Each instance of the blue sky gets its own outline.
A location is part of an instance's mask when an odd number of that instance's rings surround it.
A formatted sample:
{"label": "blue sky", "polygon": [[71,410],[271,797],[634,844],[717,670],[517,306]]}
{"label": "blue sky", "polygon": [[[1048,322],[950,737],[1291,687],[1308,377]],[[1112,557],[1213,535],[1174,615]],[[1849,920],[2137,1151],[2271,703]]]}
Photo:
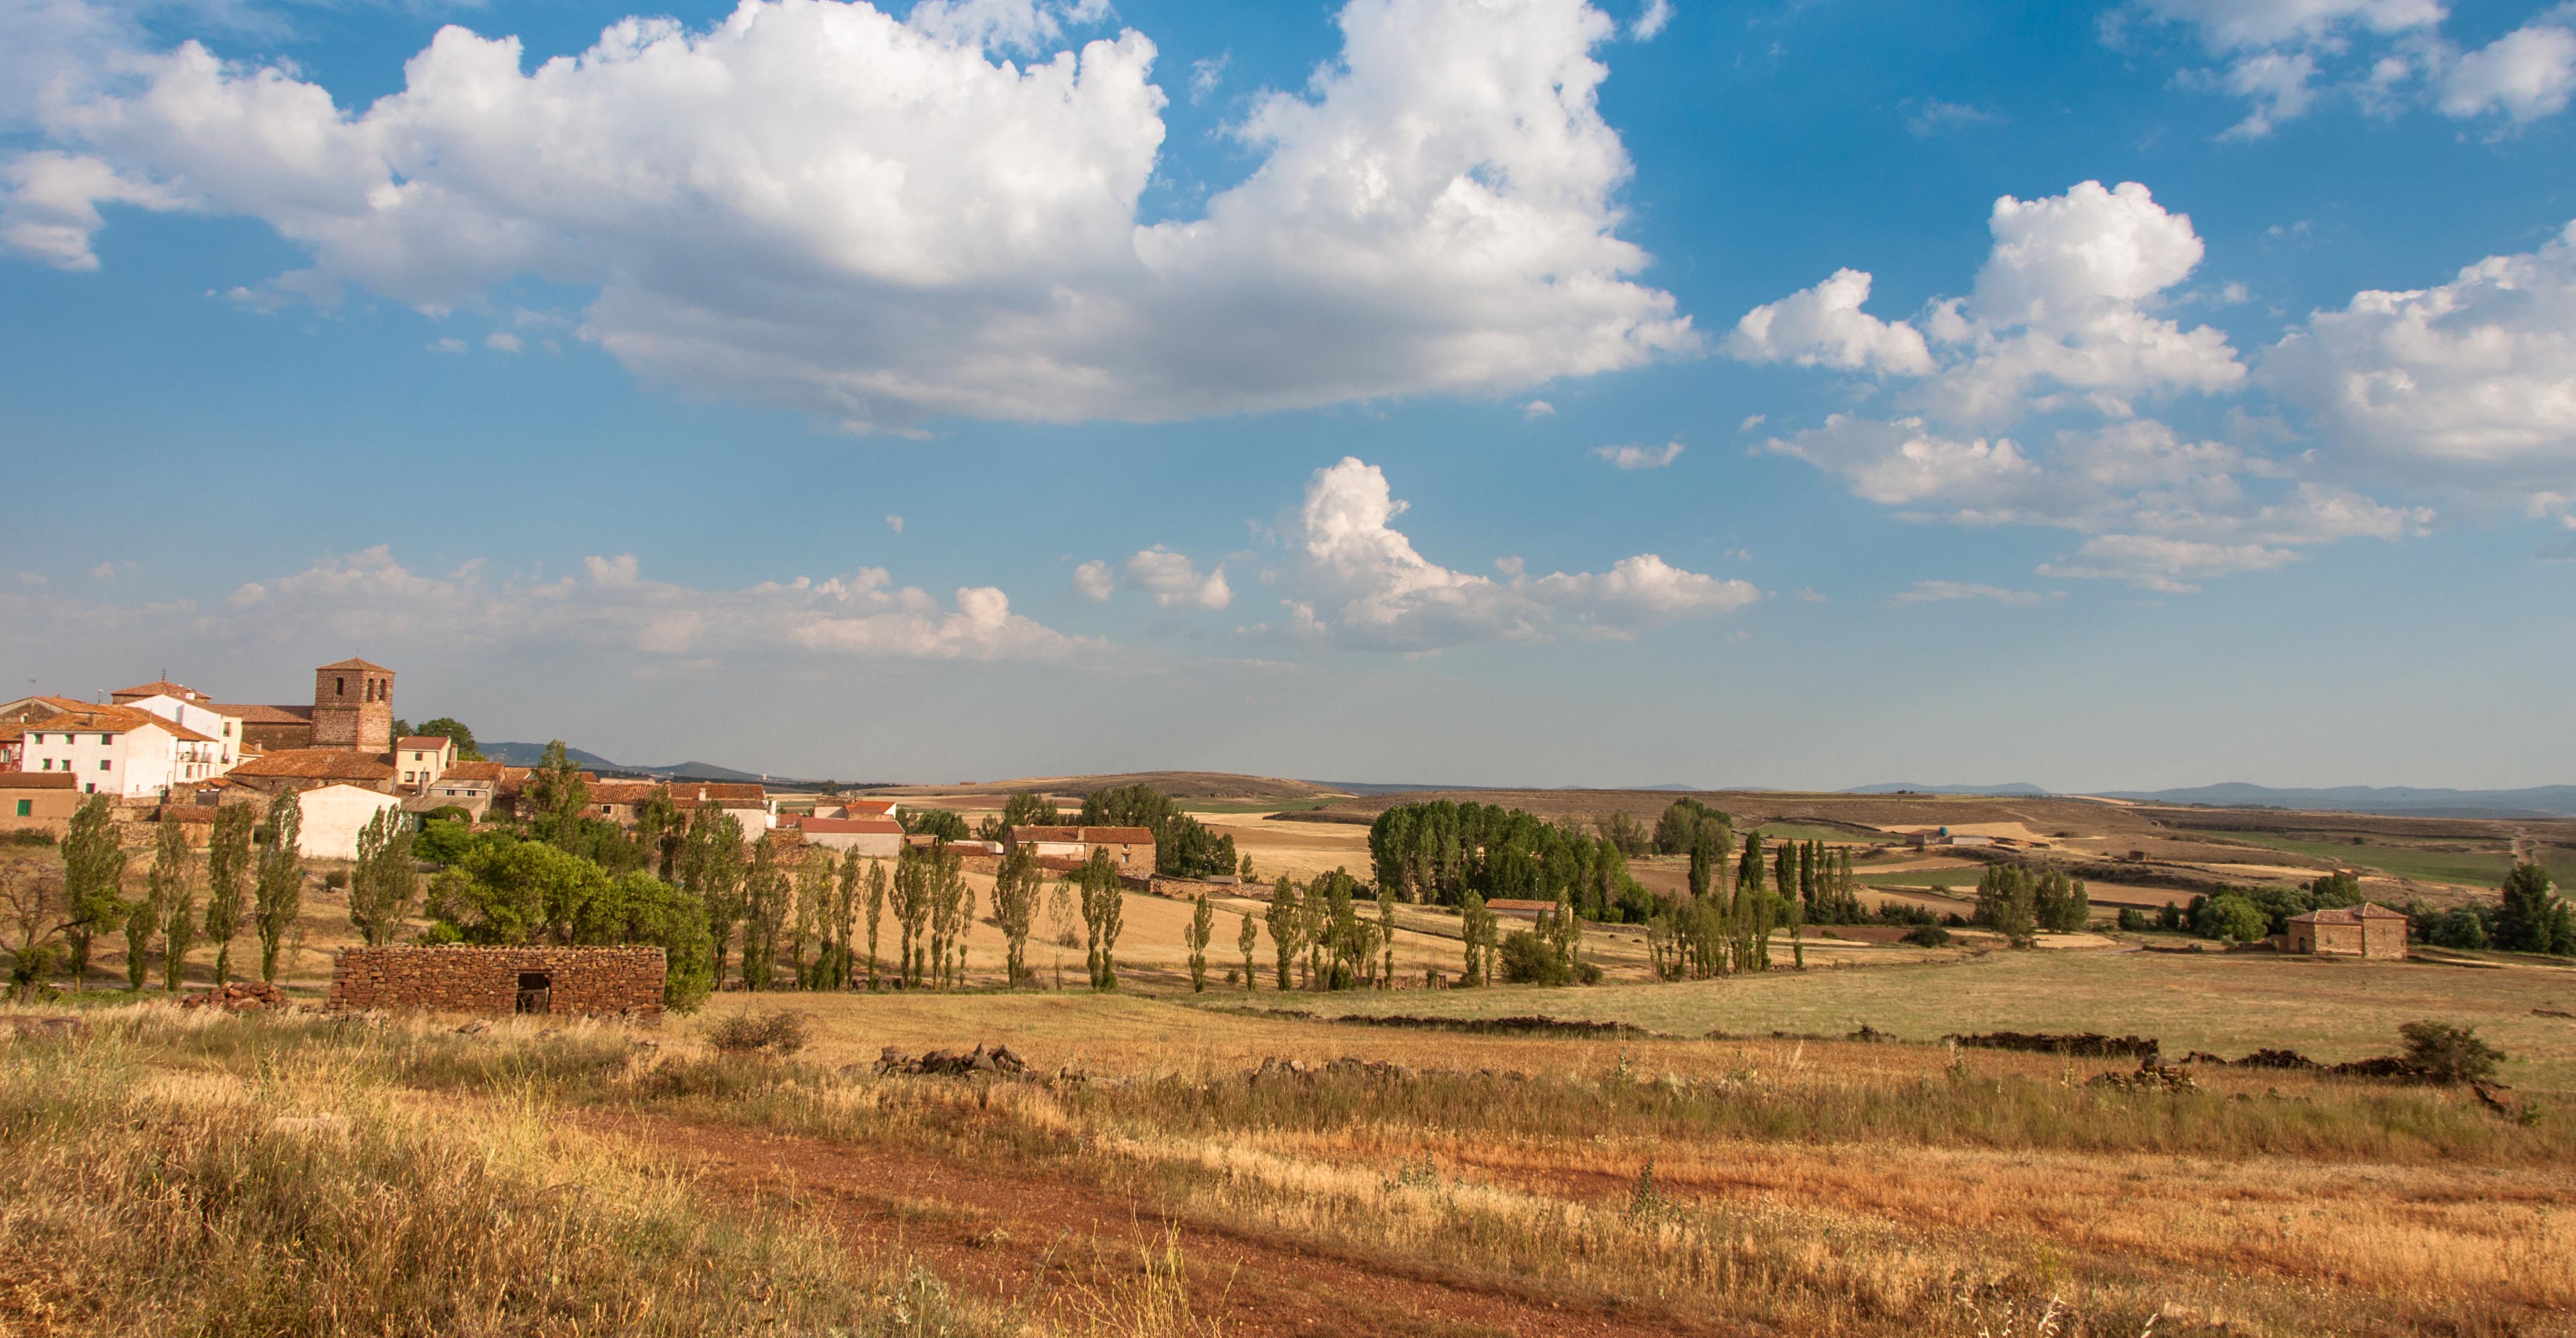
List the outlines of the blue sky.
{"label": "blue sky", "polygon": [[2569,172],[2576,6],[2412,0],[2139,0],[2101,4],[1448,0],[1218,6],[1061,0],[629,6],[36,0],[0,23],[0,438],[16,499],[0,558],[0,674],[73,694],[169,673],[230,699],[291,700],[308,665],[357,651],[398,667],[405,715],[457,714],[490,738],[562,738],[628,762],[707,761],[843,779],[951,779],[1173,766],[1382,781],[1834,787],[1897,779],[2130,788],[2205,783],[2563,784],[2576,723],[2576,173]]}

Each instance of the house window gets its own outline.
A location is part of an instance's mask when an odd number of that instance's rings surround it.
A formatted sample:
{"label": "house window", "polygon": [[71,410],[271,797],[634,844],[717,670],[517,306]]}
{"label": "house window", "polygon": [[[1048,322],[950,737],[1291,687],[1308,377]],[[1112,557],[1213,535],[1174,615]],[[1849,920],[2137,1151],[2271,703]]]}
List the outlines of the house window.
{"label": "house window", "polygon": [[22,817],[31,817],[32,801],[27,799],[20,799],[16,801],[15,816]]}
{"label": "house window", "polygon": [[103,734],[99,735],[99,741],[101,745],[112,745],[115,737],[113,734]]}
{"label": "house window", "polygon": [[112,765],[111,761],[107,759],[101,759],[99,763],[99,770],[106,771],[111,769]]}
{"label": "house window", "polygon": [[335,678],[335,695],[341,696],[345,696],[345,677]]}
{"label": "house window", "polygon": [[49,757],[42,760],[40,770],[49,771],[53,770],[53,760]]}
{"label": "house window", "polygon": [[83,786],[86,793],[96,794],[96,787],[95,783],[88,783]]}

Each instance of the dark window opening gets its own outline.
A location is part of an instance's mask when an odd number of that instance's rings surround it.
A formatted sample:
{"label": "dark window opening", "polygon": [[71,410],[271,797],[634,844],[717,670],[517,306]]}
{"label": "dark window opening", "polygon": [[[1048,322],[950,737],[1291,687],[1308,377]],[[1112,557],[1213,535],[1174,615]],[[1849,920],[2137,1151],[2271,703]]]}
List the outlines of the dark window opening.
{"label": "dark window opening", "polygon": [[335,678],[335,695],[341,696],[345,696],[345,677]]}
{"label": "dark window opening", "polygon": [[550,1012],[550,976],[542,972],[521,972],[518,976],[518,986],[514,1012],[521,1014],[546,1014]]}

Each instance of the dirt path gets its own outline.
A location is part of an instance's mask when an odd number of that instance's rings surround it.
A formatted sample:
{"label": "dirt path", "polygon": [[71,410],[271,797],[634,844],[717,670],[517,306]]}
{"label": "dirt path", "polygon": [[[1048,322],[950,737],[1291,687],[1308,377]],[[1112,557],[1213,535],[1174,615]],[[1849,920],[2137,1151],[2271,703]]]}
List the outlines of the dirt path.
{"label": "dirt path", "polygon": [[[1079,1306],[1082,1295],[1120,1294],[1140,1276],[1146,1250],[1160,1250],[1167,1225],[1143,1205],[1061,1177],[1023,1169],[996,1169],[923,1152],[846,1144],[632,1114],[586,1120],[591,1132],[645,1146],[699,1171],[712,1191],[784,1201],[799,1211],[821,1213],[850,1240],[908,1254],[963,1291],[1006,1303],[1047,1295]],[[1206,1223],[1179,1227],[1195,1312],[1244,1338],[1359,1338],[1364,1335],[1446,1338],[1499,1334],[1610,1336],[1731,1333],[1632,1310],[1613,1301],[1564,1306],[1502,1287],[1431,1275],[1398,1264],[1314,1250],[1265,1233]]]}

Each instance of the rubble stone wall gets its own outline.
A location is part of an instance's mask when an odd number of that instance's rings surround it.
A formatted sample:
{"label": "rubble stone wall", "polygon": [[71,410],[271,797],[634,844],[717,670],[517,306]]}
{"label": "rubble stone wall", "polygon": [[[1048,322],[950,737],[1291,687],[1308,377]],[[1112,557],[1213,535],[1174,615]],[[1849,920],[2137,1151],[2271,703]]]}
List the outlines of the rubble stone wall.
{"label": "rubble stone wall", "polygon": [[407,1010],[508,1015],[518,1010],[522,972],[546,976],[545,1013],[565,1015],[658,1017],[662,1013],[666,966],[664,950],[652,947],[553,947],[395,946],[347,948],[338,953],[328,1005],[331,1010]]}

